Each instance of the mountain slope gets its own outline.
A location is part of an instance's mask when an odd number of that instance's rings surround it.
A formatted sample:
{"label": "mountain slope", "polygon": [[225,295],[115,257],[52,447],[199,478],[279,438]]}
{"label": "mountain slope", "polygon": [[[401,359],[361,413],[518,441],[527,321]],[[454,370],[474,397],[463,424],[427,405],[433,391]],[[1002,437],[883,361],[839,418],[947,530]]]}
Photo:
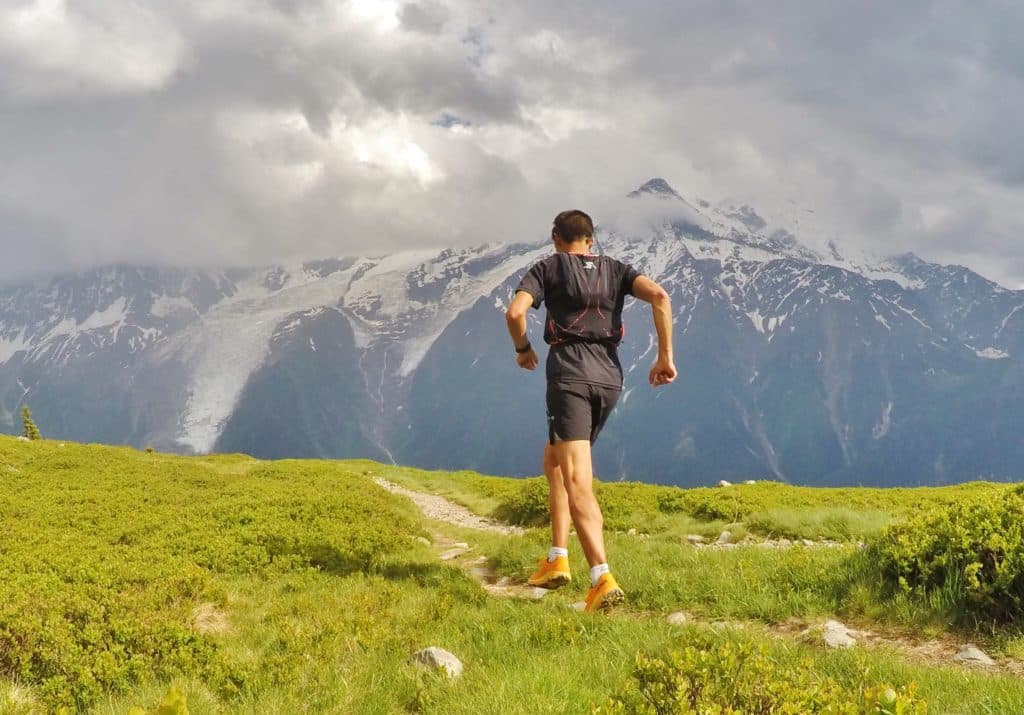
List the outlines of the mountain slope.
{"label": "mountain slope", "polygon": [[[547,242],[408,252],[380,257],[347,257],[258,270],[199,271],[116,267],[53,279],[48,285],[0,289],[0,430],[19,431],[18,408],[28,401],[45,432],[63,438],[143,445],[184,452],[245,451],[260,456],[368,457],[439,468],[470,468],[505,474],[536,474],[545,430],[542,374],[515,369],[501,314],[525,268],[552,250]],[[627,336],[621,351],[627,377],[623,399],[595,450],[601,476],[681,484],[764,477],[808,483],[916,484],[985,478],[1014,479],[1024,472],[1024,457],[1012,436],[1024,383],[1024,292],[1007,290],[962,267],[933,265],[911,255],[883,259],[847,258],[836,245],[817,253],[786,231],[772,228],[753,208],[687,200],[658,178],[631,193],[638,216],[659,216],[644,231],[601,230],[601,248],[664,284],[673,298],[678,382],[657,392],[644,383],[655,346],[647,306],[630,301],[625,310]],[[531,313],[532,332],[538,344],[540,313]]]}

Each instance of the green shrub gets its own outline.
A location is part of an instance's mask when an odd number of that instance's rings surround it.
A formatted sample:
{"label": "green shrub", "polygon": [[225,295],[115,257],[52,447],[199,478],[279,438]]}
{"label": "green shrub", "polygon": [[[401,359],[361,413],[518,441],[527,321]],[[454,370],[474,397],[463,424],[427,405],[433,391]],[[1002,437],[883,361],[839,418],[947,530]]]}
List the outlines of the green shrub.
{"label": "green shrub", "polygon": [[52,711],[64,706],[85,711],[106,694],[123,692],[148,679],[199,678],[226,700],[251,690],[253,667],[222,651],[217,639],[194,628],[191,613],[201,603],[225,604],[222,576],[278,576],[315,570],[338,576],[372,572],[407,550],[411,535],[418,530],[402,500],[368,484],[366,479],[332,463],[279,462],[268,464],[233,458],[182,459],[153,454],[142,458],[133,450],[74,445],[25,447],[10,439],[0,439],[0,463],[17,465],[0,482],[0,678],[28,685]]}
{"label": "green shrub", "polygon": [[771,658],[766,647],[728,642],[717,646],[689,647],[662,660],[638,654],[632,680],[626,691],[615,695],[605,706],[595,709],[597,713],[679,715],[804,715],[811,713],[838,715],[924,715],[926,704],[916,696],[916,688],[913,684],[898,689],[885,685],[871,687],[864,685],[853,689],[830,678],[815,675],[814,663],[808,661],[793,667],[786,667]]}
{"label": "green shrub", "polygon": [[140,707],[130,709],[128,715],[189,715],[190,712],[187,703],[187,697],[176,687],[172,686],[154,710],[148,711]]}
{"label": "green shrub", "polygon": [[549,490],[546,477],[523,479],[518,489],[505,497],[498,508],[494,511],[494,516],[509,523],[524,526],[542,526],[549,523],[550,517],[548,497]]}
{"label": "green shrub", "polygon": [[946,508],[929,510],[890,527],[872,544],[871,549],[889,584],[904,591],[930,598],[940,597],[963,617],[1000,622],[1020,621],[1024,601],[1024,485],[1006,493],[1000,498],[976,498],[963,501]]}
{"label": "green shrub", "polygon": [[40,440],[42,437],[31,415],[30,409],[27,405],[23,405],[21,413],[23,422],[23,436],[28,439],[33,441]]}

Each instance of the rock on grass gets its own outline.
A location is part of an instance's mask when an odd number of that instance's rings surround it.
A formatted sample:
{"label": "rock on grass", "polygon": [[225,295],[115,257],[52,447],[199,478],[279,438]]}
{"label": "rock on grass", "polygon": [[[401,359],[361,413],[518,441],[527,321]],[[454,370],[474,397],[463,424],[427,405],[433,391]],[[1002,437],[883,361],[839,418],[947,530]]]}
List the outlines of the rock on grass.
{"label": "rock on grass", "polygon": [[438,647],[429,647],[413,654],[410,659],[414,665],[437,672],[442,672],[452,679],[460,677],[464,668],[462,663],[453,653]]}

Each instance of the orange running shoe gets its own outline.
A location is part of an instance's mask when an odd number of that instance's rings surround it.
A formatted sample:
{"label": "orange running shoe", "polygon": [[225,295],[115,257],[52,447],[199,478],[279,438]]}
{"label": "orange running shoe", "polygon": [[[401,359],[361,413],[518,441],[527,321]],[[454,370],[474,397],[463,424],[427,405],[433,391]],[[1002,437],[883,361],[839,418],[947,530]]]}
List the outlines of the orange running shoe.
{"label": "orange running shoe", "polygon": [[538,569],[529,579],[527,583],[531,586],[549,589],[556,589],[570,582],[571,578],[569,563],[567,557],[557,556],[553,562],[549,562],[546,557],[539,560]]}
{"label": "orange running shoe", "polygon": [[623,602],[625,597],[624,593],[610,573],[606,573],[600,577],[596,585],[589,589],[586,598],[584,612],[590,612],[609,609]]}

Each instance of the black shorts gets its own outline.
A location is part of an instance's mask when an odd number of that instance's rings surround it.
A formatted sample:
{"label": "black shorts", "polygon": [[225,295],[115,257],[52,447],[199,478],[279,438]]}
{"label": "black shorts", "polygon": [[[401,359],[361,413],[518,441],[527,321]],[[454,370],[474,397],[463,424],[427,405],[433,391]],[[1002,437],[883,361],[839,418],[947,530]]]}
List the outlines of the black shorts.
{"label": "black shorts", "polygon": [[550,445],[560,441],[588,440],[593,444],[616,404],[621,392],[619,388],[572,382],[549,382],[547,389],[547,409]]}

